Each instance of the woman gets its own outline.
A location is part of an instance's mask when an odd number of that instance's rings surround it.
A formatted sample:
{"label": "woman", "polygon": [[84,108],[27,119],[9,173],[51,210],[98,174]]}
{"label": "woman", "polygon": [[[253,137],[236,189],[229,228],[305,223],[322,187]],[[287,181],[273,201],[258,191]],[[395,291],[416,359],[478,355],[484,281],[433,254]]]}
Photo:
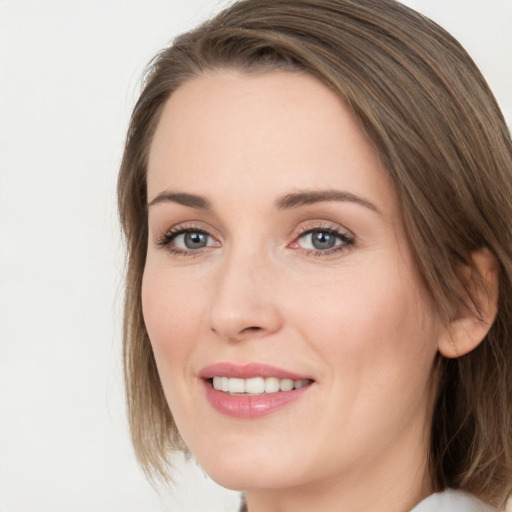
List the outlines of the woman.
{"label": "woman", "polygon": [[393,0],[247,0],[238,2],[192,32],[183,35],[154,60],[132,118],[119,179],[119,207],[128,247],[124,340],[126,384],[132,435],[137,456],[148,474],[167,478],[172,450],[190,451],[215,481],[229,488],[244,490],[250,512],[317,510],[384,511],[487,510],[487,504],[503,509],[511,488],[511,451],[512,203],[512,143],[502,116],[483,78],[460,45],[437,25]]}

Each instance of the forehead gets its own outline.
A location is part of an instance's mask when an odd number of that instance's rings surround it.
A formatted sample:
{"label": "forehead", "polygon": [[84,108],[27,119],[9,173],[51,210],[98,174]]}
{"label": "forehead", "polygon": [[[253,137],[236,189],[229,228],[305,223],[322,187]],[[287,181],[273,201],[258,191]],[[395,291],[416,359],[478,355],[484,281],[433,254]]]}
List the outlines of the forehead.
{"label": "forehead", "polygon": [[392,191],[387,173],[381,164],[377,154],[361,130],[354,116],[334,92],[310,75],[278,71],[254,74],[231,71],[218,71],[196,77],[176,90],[166,103],[151,145],[148,170],[148,198],[168,188],[186,189],[187,192],[205,194],[205,183],[210,193],[227,191],[267,190],[269,194],[279,195],[294,189],[322,189],[340,187],[354,193],[377,194]]}

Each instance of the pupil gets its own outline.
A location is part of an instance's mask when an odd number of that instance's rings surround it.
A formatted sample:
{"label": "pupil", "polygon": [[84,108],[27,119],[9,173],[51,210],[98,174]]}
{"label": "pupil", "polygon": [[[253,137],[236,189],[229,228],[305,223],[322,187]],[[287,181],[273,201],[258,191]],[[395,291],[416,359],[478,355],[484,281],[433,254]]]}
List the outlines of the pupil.
{"label": "pupil", "polygon": [[329,249],[335,246],[335,238],[332,234],[325,232],[315,232],[312,236],[312,243],[315,249]]}
{"label": "pupil", "polygon": [[200,232],[189,232],[185,234],[184,241],[186,247],[190,249],[194,249],[201,248],[206,246],[207,239],[205,234]]}

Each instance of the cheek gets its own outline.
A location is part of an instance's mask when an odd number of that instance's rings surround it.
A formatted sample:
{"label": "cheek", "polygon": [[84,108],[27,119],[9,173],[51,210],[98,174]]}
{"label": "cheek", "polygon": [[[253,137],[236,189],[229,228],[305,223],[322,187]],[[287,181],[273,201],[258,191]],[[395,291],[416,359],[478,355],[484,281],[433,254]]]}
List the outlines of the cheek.
{"label": "cheek", "polygon": [[[302,325],[303,338],[307,338],[324,373],[322,379],[326,393],[323,397],[322,418],[316,420],[322,423],[326,436],[342,436],[353,441],[340,448],[349,458],[371,457],[389,443],[409,425],[415,424],[420,431],[425,424],[433,391],[432,370],[436,352],[439,324],[428,300],[414,276],[408,276],[389,266],[358,272],[354,269],[338,281],[325,288],[323,294],[317,293],[308,298],[308,314]],[[338,464],[339,452],[331,446],[333,457],[325,456],[333,465]]]}
{"label": "cheek", "polygon": [[183,367],[183,363],[187,355],[192,349],[199,339],[200,319],[204,314],[204,302],[201,298],[204,291],[200,289],[200,284],[180,279],[175,273],[163,271],[149,264],[145,270],[142,285],[142,306],[144,319],[154,353],[158,368],[164,382],[166,381],[163,374],[176,374],[169,371],[173,367]]}
{"label": "cheek", "polygon": [[416,275],[411,271],[407,273],[395,264],[367,265],[361,270],[356,267],[349,269],[326,286],[309,295],[306,307],[297,303],[296,307],[304,312],[301,323],[303,336],[309,340],[320,359],[330,361],[328,378],[346,389],[349,385],[352,389],[343,395],[349,397],[365,395],[370,399],[384,398],[392,400],[396,393],[405,394],[410,390],[411,395],[421,393],[428,382],[437,348],[437,340],[440,330],[440,323]]}

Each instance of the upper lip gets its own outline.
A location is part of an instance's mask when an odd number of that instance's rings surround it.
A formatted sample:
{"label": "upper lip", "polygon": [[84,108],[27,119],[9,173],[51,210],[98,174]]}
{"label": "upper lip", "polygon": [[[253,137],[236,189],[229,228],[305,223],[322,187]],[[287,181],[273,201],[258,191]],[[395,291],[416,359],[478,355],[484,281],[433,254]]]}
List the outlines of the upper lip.
{"label": "upper lip", "polygon": [[310,376],[303,375],[270,365],[257,363],[241,364],[237,364],[226,362],[219,362],[205,367],[199,372],[199,376],[204,379],[210,379],[216,376],[247,379],[257,377],[273,377],[281,379],[304,380],[312,380]]}

